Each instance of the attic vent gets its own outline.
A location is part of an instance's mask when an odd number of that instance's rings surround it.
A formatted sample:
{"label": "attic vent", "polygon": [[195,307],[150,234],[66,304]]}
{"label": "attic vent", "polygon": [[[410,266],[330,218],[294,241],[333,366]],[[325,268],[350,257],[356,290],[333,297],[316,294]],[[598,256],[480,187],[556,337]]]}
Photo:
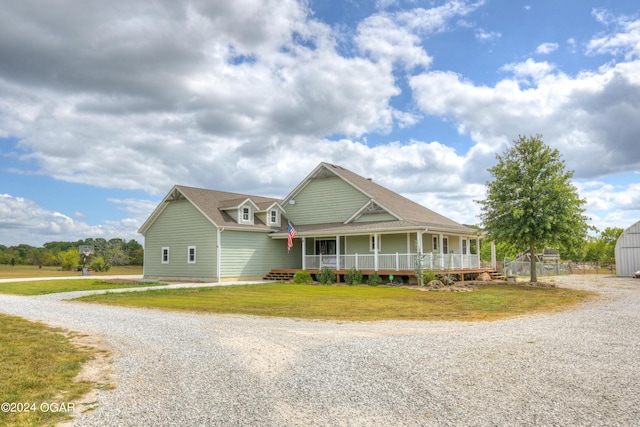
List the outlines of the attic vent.
{"label": "attic vent", "polygon": [[368,177],[367,180],[371,182],[373,182],[372,178],[370,177]]}

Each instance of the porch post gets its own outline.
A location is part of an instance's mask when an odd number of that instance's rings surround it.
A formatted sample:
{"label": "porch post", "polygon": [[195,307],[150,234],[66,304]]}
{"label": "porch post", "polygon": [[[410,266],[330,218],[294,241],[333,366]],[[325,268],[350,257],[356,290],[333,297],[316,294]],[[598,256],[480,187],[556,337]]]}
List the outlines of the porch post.
{"label": "porch post", "polygon": [[416,232],[417,236],[417,250],[420,255],[423,251],[423,245],[422,240],[423,234],[420,230]]}
{"label": "porch post", "polygon": [[301,241],[302,259],[302,270],[306,270],[306,239],[305,237],[301,237]]}
{"label": "porch post", "polygon": [[439,262],[439,267],[440,269],[444,268],[445,263],[444,265],[443,247],[444,237],[442,233],[439,233],[439,253],[440,257]]}
{"label": "porch post", "polygon": [[495,241],[491,241],[491,260],[492,268],[496,269],[497,267],[496,254],[496,250]]}
{"label": "porch post", "polygon": [[374,270],[378,272],[379,266],[378,254],[379,238],[379,234],[374,234]]}
{"label": "porch post", "polygon": [[336,270],[340,270],[340,236],[336,236]]}

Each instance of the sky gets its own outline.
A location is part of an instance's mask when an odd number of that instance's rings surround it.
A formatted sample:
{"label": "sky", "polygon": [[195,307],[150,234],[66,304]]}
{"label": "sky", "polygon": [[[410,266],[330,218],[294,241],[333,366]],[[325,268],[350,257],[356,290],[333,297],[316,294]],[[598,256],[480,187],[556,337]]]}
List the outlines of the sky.
{"label": "sky", "polygon": [[487,170],[518,136],[542,135],[543,142],[560,151],[594,228],[627,227],[640,220],[640,6],[629,0],[306,0],[129,0],[125,1],[23,0],[3,2],[0,12],[0,245],[39,245],[52,241],[72,241],[92,237],[144,240],[136,231],[175,184],[283,198],[322,161],[341,165],[461,223],[477,225],[486,182],[492,178]]}

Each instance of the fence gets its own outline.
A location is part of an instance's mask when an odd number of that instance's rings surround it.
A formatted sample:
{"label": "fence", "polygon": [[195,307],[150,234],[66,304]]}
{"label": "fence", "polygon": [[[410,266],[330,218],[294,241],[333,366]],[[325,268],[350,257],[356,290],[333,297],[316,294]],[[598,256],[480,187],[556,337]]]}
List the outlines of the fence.
{"label": "fence", "polygon": [[570,263],[571,269],[573,274],[616,274],[616,263],[610,263],[588,262],[574,263]]}
{"label": "fence", "polygon": [[[546,276],[566,275],[572,273],[571,265],[567,262],[537,262],[536,265],[537,276],[541,277]],[[508,259],[504,259],[504,271],[507,276],[531,276],[531,263],[528,261],[516,261]]]}

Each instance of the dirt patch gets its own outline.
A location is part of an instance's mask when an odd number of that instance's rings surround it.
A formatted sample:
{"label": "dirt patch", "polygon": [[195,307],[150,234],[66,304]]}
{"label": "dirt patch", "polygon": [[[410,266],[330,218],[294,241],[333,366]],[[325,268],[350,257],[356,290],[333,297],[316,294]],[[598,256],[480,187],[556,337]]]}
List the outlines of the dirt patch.
{"label": "dirt patch", "polygon": [[[89,411],[96,409],[98,405],[98,392],[101,390],[109,390],[115,388],[116,384],[116,375],[115,370],[112,364],[112,357],[121,355],[116,350],[103,340],[93,336],[83,334],[69,333],[67,335],[72,345],[81,350],[91,354],[92,358],[83,364],[81,370],[74,380],[77,381],[85,381],[93,383],[94,387],[91,391],[74,401],[76,414]],[[74,423],[73,419],[56,424],[56,427],[71,427]]]}

